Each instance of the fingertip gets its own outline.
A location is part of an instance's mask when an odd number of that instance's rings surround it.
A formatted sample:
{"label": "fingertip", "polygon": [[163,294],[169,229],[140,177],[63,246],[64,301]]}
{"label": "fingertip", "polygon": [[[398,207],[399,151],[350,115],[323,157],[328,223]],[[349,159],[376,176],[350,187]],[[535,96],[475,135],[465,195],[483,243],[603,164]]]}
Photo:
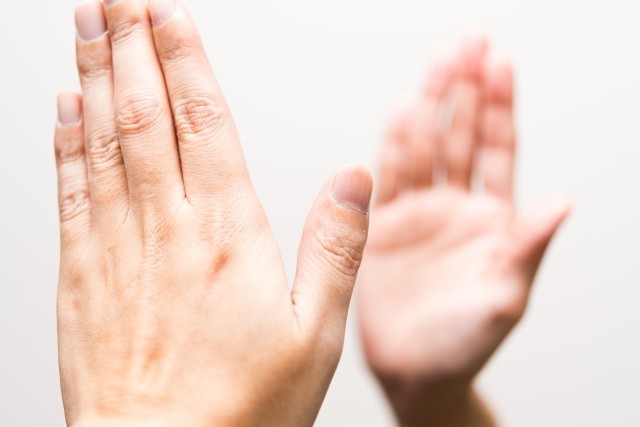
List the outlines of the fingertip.
{"label": "fingertip", "polygon": [[485,54],[489,50],[490,46],[490,38],[488,34],[485,30],[475,30],[468,33],[467,34],[464,40],[464,43],[467,48],[480,54]]}
{"label": "fingertip", "polygon": [[521,218],[519,226],[519,233],[523,246],[525,256],[533,254],[537,257],[541,257],[548,244],[574,208],[574,200],[565,194],[556,194],[548,196],[538,202]]}
{"label": "fingertip", "polygon": [[62,127],[71,126],[79,123],[82,117],[82,98],[80,94],[74,91],[68,90],[63,90],[58,94],[57,99],[58,121],[58,126]]}
{"label": "fingertip", "polygon": [[447,89],[455,74],[455,60],[451,54],[440,53],[436,56],[431,65],[425,83],[425,92],[428,97],[439,98],[443,97]]}
{"label": "fingertip", "polygon": [[528,216],[532,218],[543,218],[550,219],[554,222],[560,222],[569,215],[573,209],[575,204],[572,198],[564,194],[559,193],[557,194],[549,195],[539,201],[532,207]]}
{"label": "fingertip", "polygon": [[400,95],[393,104],[391,110],[391,115],[390,120],[392,124],[400,124],[408,119],[412,111],[417,103],[417,100],[412,96],[408,94]]}
{"label": "fingertip", "polygon": [[[359,165],[349,165],[343,167],[336,172],[322,190],[308,216],[299,249],[296,276],[292,297],[300,313],[305,313],[307,323],[316,327],[320,324],[334,323],[334,327],[343,328],[357,274],[360,266],[368,234],[369,210],[373,181],[368,169]],[[330,195],[326,195],[329,188]]]}
{"label": "fingertip", "polygon": [[149,0],[148,3],[149,13],[153,27],[157,27],[162,25],[168,21],[176,14],[177,10],[177,0]]}
{"label": "fingertip", "polygon": [[488,101],[501,104],[510,105],[513,103],[514,91],[514,75],[512,62],[505,54],[494,54],[485,61],[483,73],[485,85],[485,95]]}
{"label": "fingertip", "polygon": [[408,95],[404,95],[397,99],[392,108],[391,111],[388,129],[388,135],[391,141],[396,141],[401,140],[407,134],[412,112],[414,111],[417,101],[412,97]]}
{"label": "fingertip", "polygon": [[102,2],[95,0],[86,0],[75,8],[75,22],[78,36],[82,40],[86,42],[95,40],[101,37],[107,33],[107,27],[106,18],[104,12],[104,6]]}
{"label": "fingertip", "polygon": [[553,212],[556,219],[556,227],[562,224],[571,214],[575,207],[575,203],[573,199],[569,196],[564,194],[559,194],[548,197],[546,203],[550,212]]}
{"label": "fingertip", "polygon": [[482,66],[485,57],[489,49],[489,39],[487,35],[483,33],[467,36],[464,40],[460,52],[460,71],[463,76],[464,77],[471,80],[479,80],[482,75]]}
{"label": "fingertip", "polygon": [[339,205],[345,208],[367,214],[369,213],[373,187],[373,179],[371,174],[366,167],[359,165],[349,165],[340,169],[334,176],[331,188],[331,194],[334,201]]}

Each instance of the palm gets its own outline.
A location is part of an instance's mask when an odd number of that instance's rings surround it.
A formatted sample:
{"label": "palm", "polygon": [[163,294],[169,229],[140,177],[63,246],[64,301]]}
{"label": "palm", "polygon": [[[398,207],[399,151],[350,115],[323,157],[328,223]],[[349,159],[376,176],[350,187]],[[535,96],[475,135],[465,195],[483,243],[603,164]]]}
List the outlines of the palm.
{"label": "palm", "polygon": [[513,235],[513,213],[511,206],[492,196],[473,195],[452,189],[439,189],[412,193],[380,208],[373,217],[370,241],[361,275],[364,286],[361,293],[363,330],[369,353],[383,356],[373,363],[381,370],[435,373],[439,376],[472,376],[482,365],[522,312],[526,298],[526,277],[518,273],[517,250]]}
{"label": "palm", "polygon": [[[440,66],[428,89],[426,98],[396,120],[383,151],[378,204],[372,215],[369,241],[360,275],[360,322],[365,351],[370,365],[379,376],[432,382],[453,379],[470,381],[522,315],[534,275],[546,245],[569,208],[565,200],[546,202],[525,217],[517,214],[510,199],[515,138],[513,129],[511,72],[507,65],[480,73],[485,64],[484,50],[465,51],[456,67]],[[437,129],[437,110],[449,100],[455,105],[451,128],[441,134]],[[483,191],[472,191],[473,178],[483,184]]]}

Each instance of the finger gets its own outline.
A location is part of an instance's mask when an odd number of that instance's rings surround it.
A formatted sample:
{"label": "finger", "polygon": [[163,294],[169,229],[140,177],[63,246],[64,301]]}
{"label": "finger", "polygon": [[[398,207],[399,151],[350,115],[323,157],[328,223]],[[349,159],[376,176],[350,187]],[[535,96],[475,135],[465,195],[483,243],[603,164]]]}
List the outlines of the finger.
{"label": "finger", "polygon": [[142,209],[154,208],[184,200],[184,190],[172,116],[166,92],[164,78],[156,55],[147,8],[145,0],[104,0],[107,23],[111,40],[114,80],[116,124],[125,166],[132,206]]}
{"label": "finger", "polygon": [[112,222],[115,211],[120,211],[120,215],[127,215],[128,191],[124,166],[113,111],[113,73],[111,59],[111,48],[109,39],[106,35],[107,31],[103,7],[100,2],[90,1],[80,5],[76,10],[76,22],[78,33],[76,46],[77,50],[77,63],[83,94],[83,115],[88,176],[89,185],[93,209],[92,214],[97,225],[103,221]]}
{"label": "finger", "polygon": [[532,282],[546,250],[551,240],[572,209],[573,205],[572,201],[565,196],[556,195],[546,198],[536,204],[528,213],[517,219],[515,229],[516,237],[519,247],[518,256],[528,277],[528,283]]}
{"label": "finger", "polygon": [[452,86],[452,92],[450,100],[452,112],[451,128],[445,142],[445,152],[447,171],[447,184],[466,190],[470,189],[471,183],[475,141],[477,137],[480,94],[480,67],[487,48],[487,44],[485,38],[478,38],[465,43],[458,61],[456,82]]}
{"label": "finger", "polygon": [[511,65],[504,61],[487,61],[484,73],[484,102],[481,120],[481,167],[483,178],[483,184],[486,191],[511,202],[512,196],[514,162],[516,143],[513,101],[513,74]]}
{"label": "finger", "polygon": [[407,162],[406,167],[409,175],[408,180],[408,186],[412,189],[417,189],[430,186],[433,180],[433,160],[435,149],[436,139],[436,130],[435,126],[437,109],[436,105],[428,100],[420,100],[412,114],[410,122],[410,128],[407,146],[408,150]]}
{"label": "finger", "polygon": [[410,177],[410,172],[405,162],[408,157],[409,124],[414,104],[408,101],[403,101],[396,108],[392,116],[386,140],[383,146],[380,159],[379,170],[379,186],[376,203],[378,206],[392,201],[399,195],[401,191],[409,186]]}
{"label": "finger", "polygon": [[208,198],[222,191],[235,192],[234,183],[239,182],[248,183],[248,175],[242,151],[233,122],[224,97],[211,68],[196,28],[183,5],[175,0],[150,0],[149,9],[152,20],[156,51],[164,73],[174,117],[180,153],[185,189],[188,198]]}
{"label": "finger", "polygon": [[440,116],[442,103],[447,90],[453,77],[453,70],[451,61],[445,57],[435,61],[427,78],[423,97],[420,101],[413,117],[409,140],[410,154],[408,158],[409,162],[407,166],[411,172],[411,186],[415,189],[425,188],[431,185],[439,172],[435,169],[440,164],[439,154],[441,143]]}
{"label": "finger", "polygon": [[80,94],[65,91],[58,94],[58,123],[56,129],[54,142],[58,175],[59,203],[61,236],[62,247],[67,247],[81,242],[87,238],[90,230],[90,201],[85,158],[82,118],[82,100]]}
{"label": "finger", "polygon": [[369,204],[372,188],[372,180],[367,170],[359,167],[347,167],[338,172],[333,178],[331,186],[326,185],[315,203],[307,220],[298,254],[296,277],[292,295],[299,321],[312,327],[329,326],[329,331],[344,330],[347,312],[367,237]]}

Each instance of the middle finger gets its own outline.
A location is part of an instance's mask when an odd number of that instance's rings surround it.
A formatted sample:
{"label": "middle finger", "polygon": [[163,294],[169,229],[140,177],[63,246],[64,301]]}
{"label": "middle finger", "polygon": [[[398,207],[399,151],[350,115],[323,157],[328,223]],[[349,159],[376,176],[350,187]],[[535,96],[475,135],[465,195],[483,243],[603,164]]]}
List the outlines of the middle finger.
{"label": "middle finger", "polygon": [[170,204],[184,200],[184,189],[172,115],[169,104],[163,74],[156,55],[149,16],[145,0],[104,0],[106,16],[112,45],[113,57],[116,122],[124,159],[131,199],[133,207],[143,211],[150,207]]}

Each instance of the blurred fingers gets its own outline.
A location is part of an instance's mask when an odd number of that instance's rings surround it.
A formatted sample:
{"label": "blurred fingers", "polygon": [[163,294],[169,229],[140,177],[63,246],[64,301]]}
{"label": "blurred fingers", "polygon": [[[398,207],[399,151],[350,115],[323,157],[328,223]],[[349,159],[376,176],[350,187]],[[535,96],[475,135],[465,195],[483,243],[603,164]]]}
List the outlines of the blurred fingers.
{"label": "blurred fingers", "polygon": [[376,204],[381,205],[391,202],[404,190],[409,188],[411,180],[410,170],[407,166],[410,153],[409,144],[410,125],[415,103],[405,100],[396,107],[391,119],[387,136],[380,155],[378,187]]}
{"label": "blurred fingers", "polygon": [[494,60],[486,62],[484,74],[484,103],[481,120],[481,139],[482,143],[481,156],[481,167],[484,189],[488,192],[508,201],[512,200],[514,167],[516,144],[516,136],[514,118],[514,100],[513,73],[511,64],[507,61]]}
{"label": "blurred fingers", "polygon": [[481,37],[467,41],[464,45],[458,59],[456,80],[451,86],[451,94],[448,100],[451,111],[451,127],[445,138],[444,153],[446,168],[447,184],[468,191],[471,186],[472,174],[480,108],[481,94],[481,65],[487,49],[487,42],[485,38]]}

